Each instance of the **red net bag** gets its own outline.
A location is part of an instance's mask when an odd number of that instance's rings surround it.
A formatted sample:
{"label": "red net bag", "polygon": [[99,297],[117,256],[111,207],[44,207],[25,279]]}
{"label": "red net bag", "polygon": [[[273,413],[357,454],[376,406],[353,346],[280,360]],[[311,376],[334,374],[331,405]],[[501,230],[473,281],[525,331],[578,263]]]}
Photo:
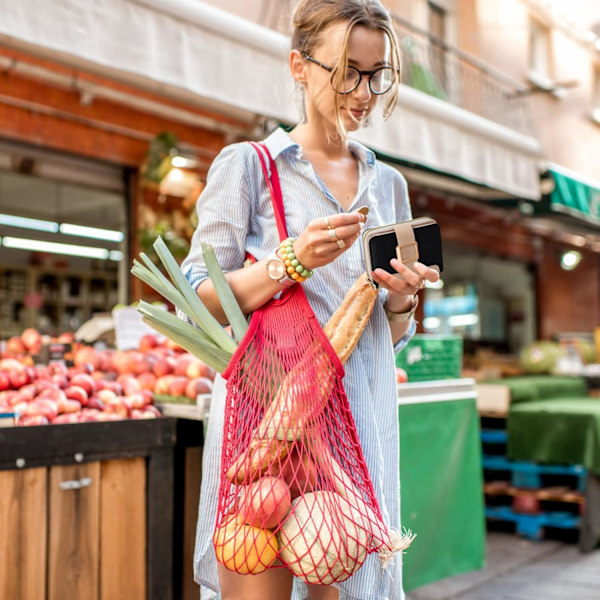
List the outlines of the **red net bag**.
{"label": "red net bag", "polygon": [[[363,564],[368,554],[377,550],[384,559],[409,545],[410,538],[388,531],[382,520],[343,385],[344,368],[308,302],[301,285],[294,285],[253,314],[247,333],[223,374],[227,381],[221,472],[216,525],[213,540],[217,559],[229,569],[242,574],[256,574],[272,567],[283,566],[308,583],[329,584],[347,579]],[[279,183],[273,160],[269,155],[273,199],[280,237],[287,238]],[[360,316],[365,322],[373,307],[375,291],[367,313]],[[342,312],[353,309],[351,297]],[[265,158],[257,150],[267,176]]]}

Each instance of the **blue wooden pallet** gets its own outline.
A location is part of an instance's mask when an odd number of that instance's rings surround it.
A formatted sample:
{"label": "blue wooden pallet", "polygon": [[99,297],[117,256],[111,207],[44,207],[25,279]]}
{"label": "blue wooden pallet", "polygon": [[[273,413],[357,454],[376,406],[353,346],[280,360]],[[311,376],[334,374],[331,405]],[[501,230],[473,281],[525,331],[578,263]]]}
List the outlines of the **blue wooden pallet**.
{"label": "blue wooden pallet", "polygon": [[481,440],[483,443],[494,444],[505,444],[507,441],[507,434],[506,430],[496,429],[482,429],[481,432]]}
{"label": "blue wooden pallet", "polygon": [[580,517],[566,512],[544,512],[533,515],[515,513],[510,507],[502,506],[497,507],[486,507],[485,512],[487,518],[495,520],[514,522],[516,526],[517,533],[527,538],[535,540],[543,539],[543,527],[552,527],[566,529],[579,529],[580,525]]}
{"label": "blue wooden pallet", "polygon": [[521,488],[528,488],[537,489],[543,487],[541,477],[543,475],[566,475],[575,476],[577,480],[577,490],[582,492],[585,491],[586,470],[582,465],[551,465],[522,461],[513,461],[501,456],[494,456],[484,455],[482,459],[482,464],[483,468],[488,470],[511,471],[511,483],[514,487]]}

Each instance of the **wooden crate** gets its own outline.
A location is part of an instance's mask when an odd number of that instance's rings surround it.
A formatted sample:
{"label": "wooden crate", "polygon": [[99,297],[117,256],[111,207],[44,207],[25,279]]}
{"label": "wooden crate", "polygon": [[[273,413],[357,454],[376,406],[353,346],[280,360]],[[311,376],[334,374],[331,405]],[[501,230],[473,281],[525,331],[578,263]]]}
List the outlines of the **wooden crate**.
{"label": "wooden crate", "polygon": [[27,600],[165,600],[198,598],[198,588],[190,579],[199,486],[203,423],[167,418],[154,420],[75,424],[0,430],[0,598]]}

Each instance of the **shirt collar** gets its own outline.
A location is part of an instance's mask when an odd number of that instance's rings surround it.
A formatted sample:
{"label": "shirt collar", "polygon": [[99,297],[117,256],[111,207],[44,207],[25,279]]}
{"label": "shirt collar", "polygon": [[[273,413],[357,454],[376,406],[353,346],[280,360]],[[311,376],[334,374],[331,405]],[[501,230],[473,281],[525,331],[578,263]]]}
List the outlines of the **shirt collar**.
{"label": "shirt collar", "polygon": [[[279,127],[263,140],[274,160],[281,154],[289,150],[295,149],[298,156],[301,156],[301,148],[289,135],[283,128]],[[348,144],[351,151],[361,163],[363,167],[372,167],[375,163],[375,155],[373,151],[358,142],[353,140],[349,140]]]}

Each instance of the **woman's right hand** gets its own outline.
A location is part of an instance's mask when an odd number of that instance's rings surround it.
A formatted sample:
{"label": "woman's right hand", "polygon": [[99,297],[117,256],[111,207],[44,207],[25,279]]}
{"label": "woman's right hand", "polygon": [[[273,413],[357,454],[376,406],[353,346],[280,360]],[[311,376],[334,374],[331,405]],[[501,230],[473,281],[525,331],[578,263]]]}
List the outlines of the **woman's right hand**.
{"label": "woman's right hand", "polygon": [[306,269],[311,270],[330,263],[350,248],[359,237],[366,221],[366,216],[360,212],[353,212],[349,213],[338,213],[325,217],[320,217],[311,221],[293,244],[293,249],[297,259]]}

